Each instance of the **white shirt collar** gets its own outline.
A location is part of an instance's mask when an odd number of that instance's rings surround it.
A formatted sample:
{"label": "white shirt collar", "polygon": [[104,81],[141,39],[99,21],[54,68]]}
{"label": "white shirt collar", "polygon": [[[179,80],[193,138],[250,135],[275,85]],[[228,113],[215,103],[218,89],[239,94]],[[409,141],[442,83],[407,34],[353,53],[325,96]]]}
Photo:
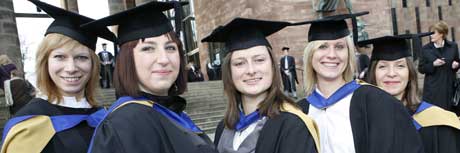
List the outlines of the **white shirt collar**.
{"label": "white shirt collar", "polygon": [[[76,97],[71,97],[63,96],[63,98],[61,102],[59,104],[57,100],[56,100],[50,103],[53,104],[65,107],[76,108],[92,108],[92,107],[89,103],[85,97],[80,99],[78,102]],[[48,97],[45,95],[39,95],[38,97],[43,99],[48,100]]]}
{"label": "white shirt collar", "polygon": [[435,48],[442,48],[444,45],[445,41],[444,40],[440,43],[442,44],[439,46],[435,43],[434,44]]}

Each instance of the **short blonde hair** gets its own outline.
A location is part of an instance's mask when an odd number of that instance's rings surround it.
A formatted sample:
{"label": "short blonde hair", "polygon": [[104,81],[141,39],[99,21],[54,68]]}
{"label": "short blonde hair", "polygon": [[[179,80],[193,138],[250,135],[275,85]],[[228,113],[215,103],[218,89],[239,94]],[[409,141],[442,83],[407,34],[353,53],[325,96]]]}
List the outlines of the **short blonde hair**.
{"label": "short blonde hair", "polygon": [[[53,101],[57,100],[59,104],[62,100],[62,94],[58,92],[58,88],[51,78],[49,74],[48,65],[48,59],[52,51],[58,48],[63,47],[67,50],[73,50],[78,47],[82,46],[86,47],[77,41],[71,38],[61,34],[53,33],[45,36],[38,48],[36,55],[36,62],[37,84],[37,88],[44,94],[48,97],[48,101]],[[99,73],[99,60],[97,56],[93,50],[88,48],[90,51],[90,58],[92,63],[91,70],[90,78],[85,86],[85,92],[84,94],[90,105],[94,106],[98,105],[95,99],[95,97],[98,85]]]}
{"label": "short blonde hair", "polygon": [[[315,85],[317,84],[316,72],[313,67],[311,61],[312,61],[313,53],[326,41],[322,40],[316,40],[318,41],[313,41],[308,43],[306,48],[304,50],[304,55],[303,59],[304,63],[303,65],[304,70],[303,74],[304,80],[304,86],[306,95],[310,95],[315,89]],[[343,79],[347,82],[352,81],[356,65],[355,61],[355,57],[354,44],[352,39],[348,36],[345,37],[347,46],[348,54],[348,58],[346,67],[342,75]]]}
{"label": "short blonde hair", "polygon": [[447,23],[443,21],[440,21],[430,26],[429,30],[431,31],[429,32],[434,32],[436,31],[441,34],[443,35],[443,39],[446,39],[447,36],[449,31],[448,26],[448,24]]}

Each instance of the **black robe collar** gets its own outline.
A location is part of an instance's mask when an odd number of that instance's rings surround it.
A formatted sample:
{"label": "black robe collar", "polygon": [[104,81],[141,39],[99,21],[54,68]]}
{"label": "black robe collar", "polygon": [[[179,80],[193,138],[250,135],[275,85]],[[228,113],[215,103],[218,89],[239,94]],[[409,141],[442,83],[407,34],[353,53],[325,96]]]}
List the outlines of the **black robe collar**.
{"label": "black robe collar", "polygon": [[141,92],[141,95],[150,100],[167,108],[176,113],[180,113],[184,111],[186,107],[186,100],[183,98],[179,96],[158,96],[151,94],[143,92]]}

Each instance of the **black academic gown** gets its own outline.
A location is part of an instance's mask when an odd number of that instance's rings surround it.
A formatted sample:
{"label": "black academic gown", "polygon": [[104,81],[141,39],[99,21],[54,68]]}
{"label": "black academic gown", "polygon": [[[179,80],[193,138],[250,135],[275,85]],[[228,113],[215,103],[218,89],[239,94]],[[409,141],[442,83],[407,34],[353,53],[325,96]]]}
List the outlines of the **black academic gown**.
{"label": "black academic gown", "polygon": [[[211,141],[204,133],[200,134],[196,134],[183,128],[158,112],[151,107],[135,103],[131,103],[119,108],[108,115],[96,129],[92,149],[88,152],[93,153],[217,153],[214,148]],[[162,104],[175,112],[179,112],[185,109],[185,100],[179,97],[177,97],[167,102],[154,97],[150,97],[151,100],[158,104]]]}
{"label": "black academic gown", "polygon": [[[284,91],[295,92],[296,90],[295,83],[298,82],[296,71],[295,58],[291,56],[288,56],[283,56],[280,60],[280,69],[283,83],[284,89]],[[285,70],[289,71],[291,74],[291,76],[290,77],[284,73]],[[286,70],[285,65],[286,62],[285,59],[287,57],[287,63],[288,67]]]}
{"label": "black academic gown", "polygon": [[[76,126],[72,128],[58,133],[54,135],[50,141],[46,146],[42,152],[43,153],[85,153],[89,146],[90,140],[94,130],[94,128],[90,127],[86,122],[82,122]],[[16,113],[15,117],[27,115],[44,115],[48,116],[65,115],[73,115],[82,114],[87,115],[96,112],[99,108],[72,108],[55,105],[47,101],[40,98],[34,98],[26,105]]]}
{"label": "black academic gown", "polygon": [[[350,119],[356,153],[423,153],[423,148],[422,143],[409,115],[409,114],[399,101],[392,96],[376,87],[368,85],[363,85],[354,91],[350,105]],[[306,114],[308,114],[309,108],[311,106],[306,99],[302,99],[298,103]]]}
{"label": "black academic gown", "polygon": [[[423,144],[425,153],[460,153],[460,130],[457,129],[450,126],[442,125],[438,126],[434,126],[422,127],[419,129],[419,133],[421,137]],[[429,115],[432,117],[441,120],[444,118],[440,118],[433,115]],[[414,112],[409,110],[409,112],[413,114]]]}
{"label": "black academic gown", "polygon": [[[451,106],[452,99],[454,92],[453,86],[456,77],[456,73],[458,69],[452,69],[452,64],[454,60],[460,63],[457,43],[445,40],[444,48],[440,49],[435,48],[434,43],[430,43],[422,47],[418,69],[420,73],[425,74],[423,90],[423,100],[426,101],[433,102],[433,104],[449,111],[453,110]],[[438,58],[444,58],[446,62],[444,65],[436,67],[433,66],[433,62]]]}
{"label": "black academic gown", "polygon": [[425,153],[460,153],[460,131],[451,127],[445,126],[434,126],[432,127],[425,127],[420,129],[419,131],[421,138],[423,142]]}
{"label": "black academic gown", "polygon": [[[316,153],[315,143],[305,124],[300,118],[293,114],[286,112],[281,112],[281,114],[273,118],[269,118],[264,125],[261,131],[258,139],[256,144],[255,153]],[[218,146],[220,138],[224,129],[223,121],[221,121],[217,127],[214,142],[215,146]]]}

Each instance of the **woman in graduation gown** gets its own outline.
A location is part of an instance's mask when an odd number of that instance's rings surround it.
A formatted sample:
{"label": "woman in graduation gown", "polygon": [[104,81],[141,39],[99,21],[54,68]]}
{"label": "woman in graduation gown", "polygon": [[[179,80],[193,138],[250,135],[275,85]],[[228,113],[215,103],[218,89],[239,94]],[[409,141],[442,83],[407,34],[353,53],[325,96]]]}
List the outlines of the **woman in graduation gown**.
{"label": "woman in graduation gown", "polygon": [[300,110],[293,101],[285,96],[282,92],[278,66],[271,50],[271,46],[265,37],[282,29],[291,24],[286,22],[267,21],[242,18],[236,18],[227,24],[216,29],[208,36],[201,41],[207,42],[223,42],[228,50],[223,63],[223,72],[224,91],[228,99],[227,109],[224,119],[217,127],[214,142],[220,153],[312,153],[319,152],[315,142],[318,140],[316,126],[314,122]]}
{"label": "woman in graduation gown", "polygon": [[217,152],[209,138],[200,130],[184,112],[186,101],[178,95],[183,93],[186,88],[185,63],[181,42],[173,30],[169,19],[162,12],[175,8],[176,24],[181,22],[180,13],[183,3],[173,2],[159,2],[153,1],[143,5],[109,16],[83,26],[85,28],[96,26],[118,25],[118,42],[121,47],[117,60],[114,75],[114,85],[119,98],[110,108],[107,115],[97,128],[88,152],[95,153],[213,153]]}
{"label": "woman in graduation gown", "polygon": [[369,13],[367,12],[361,12],[363,13],[337,15],[311,21],[303,22],[303,24],[307,23],[311,23],[308,35],[308,43],[304,53],[304,85],[307,97],[298,102],[304,112],[313,118],[316,122],[318,126],[320,138],[321,151],[328,153],[414,153],[422,152],[423,150],[420,138],[412,124],[412,120],[403,106],[392,96],[374,86],[368,85],[358,80],[353,80],[355,57],[353,41],[349,36],[350,34],[345,19]]}
{"label": "woman in graduation gown", "polygon": [[98,107],[95,98],[99,69],[98,58],[94,51],[98,36],[110,40],[116,39],[114,34],[109,31],[106,27],[83,30],[79,25],[94,20],[62,9],[39,1],[31,0],[31,2],[55,19],[48,28],[46,32],[45,37],[38,48],[36,59],[37,85],[40,91],[39,95],[17,112],[13,118],[9,120],[4,129],[2,140],[2,153],[15,153],[19,152],[36,153],[60,153],[64,152],[73,153],[81,153],[86,151],[88,147],[95,127],[98,121],[103,117],[105,110]]}
{"label": "woman in graduation gown", "polygon": [[418,82],[417,73],[413,62],[412,62],[409,45],[406,40],[411,38],[430,34],[425,34],[394,36],[387,36],[359,42],[359,44],[373,44],[373,50],[369,78],[369,83],[376,85],[392,95],[402,102],[413,117],[415,126],[419,132],[422,139],[425,153],[456,153],[460,152],[460,122],[455,113],[445,110],[428,102],[421,100],[421,95],[418,88]]}

